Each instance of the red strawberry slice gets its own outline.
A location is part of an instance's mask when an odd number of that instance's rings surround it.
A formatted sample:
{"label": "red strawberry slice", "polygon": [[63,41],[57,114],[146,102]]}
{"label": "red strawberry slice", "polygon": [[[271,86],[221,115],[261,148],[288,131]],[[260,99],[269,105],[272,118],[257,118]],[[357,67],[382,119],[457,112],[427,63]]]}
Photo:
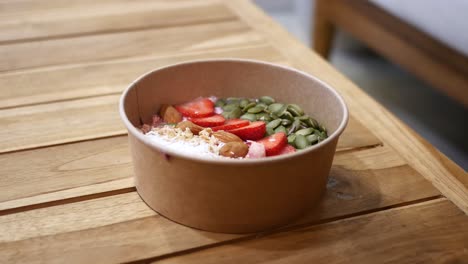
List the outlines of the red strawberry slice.
{"label": "red strawberry slice", "polygon": [[250,124],[249,120],[239,119],[230,119],[226,121],[224,125],[217,126],[212,128],[213,131],[224,130],[226,131],[242,127],[246,126]]}
{"label": "red strawberry slice", "polygon": [[194,100],[183,104],[177,105],[175,107],[183,116],[190,117],[205,117],[210,116],[214,114],[214,104],[210,99],[206,98],[198,98]]}
{"label": "red strawberry slice", "polygon": [[269,156],[274,156],[279,154],[286,145],[287,143],[287,135],[283,132],[279,132],[274,134],[257,141],[259,143],[263,144],[265,147],[266,155]]}
{"label": "red strawberry slice", "polygon": [[288,144],[285,144],[287,145],[283,147],[283,149],[277,154],[280,155],[287,154],[296,152],[296,149],[292,146]]}
{"label": "red strawberry slice", "polygon": [[193,122],[193,123],[203,127],[213,127],[222,125],[225,121],[225,118],[221,115],[212,115],[214,116],[195,118],[191,118],[190,121]]}
{"label": "red strawberry slice", "polygon": [[238,128],[228,130],[226,131],[234,134],[240,137],[241,139],[246,140],[257,140],[263,138],[264,135],[266,131],[266,126],[264,122],[262,121],[255,121],[257,122],[253,122],[246,126]]}

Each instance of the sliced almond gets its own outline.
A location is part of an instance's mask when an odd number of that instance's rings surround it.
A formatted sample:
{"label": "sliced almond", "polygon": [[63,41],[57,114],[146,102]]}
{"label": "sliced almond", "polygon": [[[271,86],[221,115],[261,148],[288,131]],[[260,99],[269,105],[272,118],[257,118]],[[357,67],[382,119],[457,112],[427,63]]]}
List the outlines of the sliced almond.
{"label": "sliced almond", "polygon": [[233,158],[245,157],[247,155],[249,148],[249,146],[243,142],[228,142],[230,143],[226,143],[219,151],[219,154],[222,156]]}
{"label": "sliced almond", "polygon": [[222,131],[217,131],[212,133],[212,135],[222,142],[226,143],[231,142],[243,142],[243,140],[236,135],[229,132],[224,131],[220,130]]}
{"label": "sliced almond", "polygon": [[198,135],[200,131],[202,131],[204,128],[191,122],[192,121],[181,121],[183,122],[179,122],[176,126],[176,128],[179,128],[185,131],[187,127],[189,129],[194,135]]}
{"label": "sliced almond", "polygon": [[166,123],[177,123],[181,121],[182,121],[182,114],[177,111],[173,106],[169,105],[162,105],[161,109],[160,110],[160,115]]}

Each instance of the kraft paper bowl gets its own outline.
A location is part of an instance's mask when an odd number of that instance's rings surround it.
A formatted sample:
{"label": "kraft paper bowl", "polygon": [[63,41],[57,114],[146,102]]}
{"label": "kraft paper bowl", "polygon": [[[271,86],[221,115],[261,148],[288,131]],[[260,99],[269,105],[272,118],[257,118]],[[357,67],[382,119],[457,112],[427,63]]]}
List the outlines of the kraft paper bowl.
{"label": "kraft paper bowl", "polygon": [[[278,227],[298,218],[318,203],[326,188],[327,179],[335,152],[338,139],[347,124],[348,112],[343,100],[334,89],[316,78],[294,69],[258,61],[233,59],[186,62],[157,69],[146,74],[134,81],[123,93],[120,103],[120,114],[127,128],[138,193],[149,206],[160,214],[180,224],[208,231],[231,233],[250,233]],[[187,155],[169,150],[145,137],[138,128],[144,123],[151,123],[152,114],[157,113],[162,104],[177,104],[188,101],[200,96],[213,96],[221,97],[246,97],[253,98],[268,94],[280,102],[295,103],[301,106],[306,113],[314,117],[328,129],[329,137],[318,144],[293,154],[257,159],[244,160],[212,159]]]}

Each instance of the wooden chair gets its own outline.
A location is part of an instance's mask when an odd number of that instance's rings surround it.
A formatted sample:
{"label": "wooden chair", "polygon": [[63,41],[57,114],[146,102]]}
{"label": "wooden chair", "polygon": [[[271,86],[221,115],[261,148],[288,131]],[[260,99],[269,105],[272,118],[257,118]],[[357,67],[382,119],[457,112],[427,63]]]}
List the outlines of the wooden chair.
{"label": "wooden chair", "polygon": [[[314,23],[313,41],[314,49],[325,58],[329,55],[332,45],[335,29],[340,28],[350,33],[355,37],[391,61],[400,65],[407,70],[440,90],[466,107],[468,106],[468,57],[455,50],[393,15],[376,5],[364,0],[316,0]],[[467,34],[467,31],[459,34]]]}

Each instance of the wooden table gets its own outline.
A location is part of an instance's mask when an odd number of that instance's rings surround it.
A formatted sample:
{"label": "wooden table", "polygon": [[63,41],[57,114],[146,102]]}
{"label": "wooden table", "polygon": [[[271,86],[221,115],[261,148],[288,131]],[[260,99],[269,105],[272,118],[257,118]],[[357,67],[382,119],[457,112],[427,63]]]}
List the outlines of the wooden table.
{"label": "wooden table", "polygon": [[[427,143],[318,56],[297,41],[250,2],[241,0],[231,1],[74,0],[70,1],[1,0],[0,8],[0,153],[0,262],[91,263],[142,262],[160,261],[164,263],[248,263],[252,262],[277,263],[427,263],[431,262],[468,263],[468,174]],[[173,223],[148,208],[135,191],[125,129],[118,115],[117,106],[120,93],[136,77],[151,69],[180,61],[218,57],[233,57],[257,59],[293,66],[317,76],[332,85],[344,96],[351,113],[350,123],[340,142],[330,177],[327,194],[319,207],[302,219],[282,229],[260,234],[238,235],[204,232]]]}

